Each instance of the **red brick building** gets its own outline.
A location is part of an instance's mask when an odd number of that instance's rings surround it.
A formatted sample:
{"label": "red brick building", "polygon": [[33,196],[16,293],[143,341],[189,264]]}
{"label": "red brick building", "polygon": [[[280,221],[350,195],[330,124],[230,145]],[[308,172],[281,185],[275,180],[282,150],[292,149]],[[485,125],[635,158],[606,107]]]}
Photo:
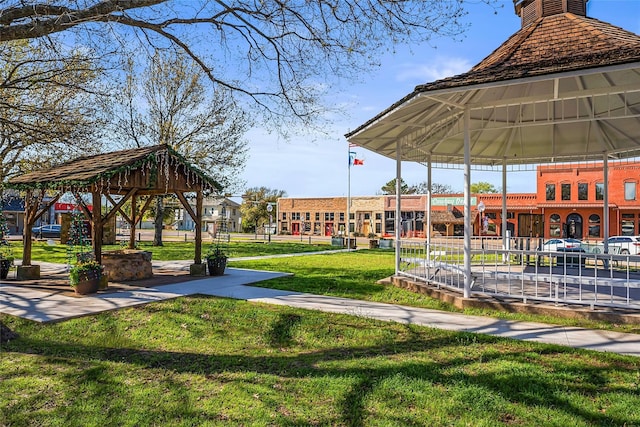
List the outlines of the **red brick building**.
{"label": "red brick building", "polygon": [[[574,237],[580,239],[602,239],[604,227],[604,181],[602,163],[574,163],[538,166],[536,173],[537,180],[536,193],[507,194],[507,228],[513,237]],[[328,198],[282,198],[278,200],[278,233],[329,235],[346,234],[347,197]],[[640,177],[640,162],[609,162],[608,169],[609,212],[609,235],[640,235],[640,201],[637,194]],[[350,221],[350,232],[362,235],[395,236],[395,195],[351,197]],[[447,236],[463,235],[463,194],[449,194],[433,196],[431,219],[433,234]],[[477,236],[481,229],[483,235],[502,235],[502,194],[475,194],[471,196],[473,230]],[[402,236],[425,238],[427,195],[403,195],[401,207],[402,215]],[[478,217],[477,206],[481,201],[485,206],[484,218]]]}

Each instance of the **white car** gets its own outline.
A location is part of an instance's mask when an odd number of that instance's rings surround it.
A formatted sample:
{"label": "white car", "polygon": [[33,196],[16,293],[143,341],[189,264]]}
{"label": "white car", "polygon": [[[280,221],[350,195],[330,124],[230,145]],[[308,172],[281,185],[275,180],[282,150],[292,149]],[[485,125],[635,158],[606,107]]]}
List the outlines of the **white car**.
{"label": "white car", "polygon": [[611,236],[607,241],[609,248],[619,248],[619,253],[625,255],[629,254],[634,255],[638,255],[640,252],[640,236]]}
{"label": "white car", "polygon": [[556,252],[560,249],[573,249],[580,248],[582,244],[581,240],[570,238],[563,238],[559,239],[551,239],[543,243],[542,247],[537,248],[538,251],[547,252]]}

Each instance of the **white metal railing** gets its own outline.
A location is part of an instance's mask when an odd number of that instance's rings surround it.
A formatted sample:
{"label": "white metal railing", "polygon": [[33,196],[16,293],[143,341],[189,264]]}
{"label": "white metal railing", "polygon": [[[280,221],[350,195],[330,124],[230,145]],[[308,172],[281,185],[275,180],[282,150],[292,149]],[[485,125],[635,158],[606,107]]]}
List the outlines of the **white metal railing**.
{"label": "white metal railing", "polygon": [[[554,251],[538,251],[536,245],[521,245],[512,241],[504,249],[502,238],[482,238],[474,237],[471,242],[471,266],[472,294],[485,294],[504,299],[513,299],[523,301],[549,301],[560,304],[576,304],[592,306],[622,307],[640,310],[640,256],[615,253],[603,253],[600,244],[588,245],[580,248]],[[462,292],[465,283],[463,238],[432,238],[430,246],[424,241],[410,241],[404,240],[400,242],[400,270],[398,274]]]}

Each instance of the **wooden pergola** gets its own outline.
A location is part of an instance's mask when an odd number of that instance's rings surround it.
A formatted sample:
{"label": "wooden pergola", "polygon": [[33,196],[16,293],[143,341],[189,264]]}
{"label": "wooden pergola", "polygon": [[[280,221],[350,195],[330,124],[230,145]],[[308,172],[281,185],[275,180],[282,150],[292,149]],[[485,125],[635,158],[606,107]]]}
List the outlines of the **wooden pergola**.
{"label": "wooden pergola", "polygon": [[[83,157],[55,166],[49,169],[25,174],[11,179],[8,183],[8,187],[26,192],[25,203],[24,249],[21,268],[27,270],[31,267],[32,247],[32,226],[64,193],[72,193],[76,198],[80,207],[90,222],[93,236],[92,242],[95,259],[100,264],[102,256],[102,239],[104,225],[118,213],[130,225],[129,248],[135,248],[136,226],[156,195],[175,194],[195,223],[195,244],[194,265],[202,264],[201,244],[202,240],[202,209],[204,193],[218,193],[221,188],[217,182],[195,167],[168,145],[163,144],[154,146],[113,152]],[[195,212],[187,200],[187,194],[196,194]],[[91,211],[80,195],[91,194],[92,206]],[[129,200],[131,204],[131,216],[124,212],[123,207]],[[139,207],[141,197],[147,197],[146,201]],[[44,201],[46,194],[52,194],[51,198]],[[34,274],[27,273],[30,279]]]}

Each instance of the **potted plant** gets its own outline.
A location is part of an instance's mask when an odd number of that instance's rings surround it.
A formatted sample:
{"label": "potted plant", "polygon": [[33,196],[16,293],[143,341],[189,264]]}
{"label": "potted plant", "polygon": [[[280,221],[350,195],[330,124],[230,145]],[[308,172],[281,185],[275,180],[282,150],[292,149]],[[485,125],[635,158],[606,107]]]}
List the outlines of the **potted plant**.
{"label": "potted plant", "polygon": [[0,254],[0,279],[6,279],[8,275],[8,273],[13,265],[14,259],[13,257],[8,257],[3,254]]}
{"label": "potted plant", "polygon": [[223,275],[225,270],[228,257],[224,251],[217,246],[212,250],[205,256],[207,263],[207,268],[210,276],[218,276]]}
{"label": "potted plant", "polygon": [[91,261],[81,262],[78,263],[71,268],[69,273],[70,285],[74,288],[76,293],[80,295],[83,295],[97,292],[99,287],[103,266],[92,260]]}

